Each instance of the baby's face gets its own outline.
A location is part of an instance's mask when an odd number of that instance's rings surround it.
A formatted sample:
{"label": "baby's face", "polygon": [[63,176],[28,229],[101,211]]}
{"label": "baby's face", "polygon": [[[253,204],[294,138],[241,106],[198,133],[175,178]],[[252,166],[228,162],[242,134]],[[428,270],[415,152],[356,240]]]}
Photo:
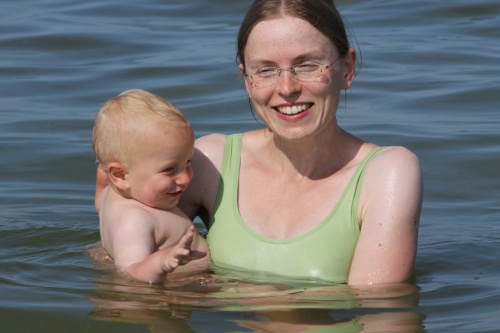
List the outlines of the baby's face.
{"label": "baby's face", "polygon": [[194,147],[194,135],[191,127],[187,127],[172,125],[159,125],[150,127],[144,134],[137,137],[138,142],[137,149],[133,149],[135,152],[127,166],[127,180],[130,188],[129,192],[132,198],[148,206],[160,209],[172,209],[177,205],[180,197],[193,177],[191,163]]}

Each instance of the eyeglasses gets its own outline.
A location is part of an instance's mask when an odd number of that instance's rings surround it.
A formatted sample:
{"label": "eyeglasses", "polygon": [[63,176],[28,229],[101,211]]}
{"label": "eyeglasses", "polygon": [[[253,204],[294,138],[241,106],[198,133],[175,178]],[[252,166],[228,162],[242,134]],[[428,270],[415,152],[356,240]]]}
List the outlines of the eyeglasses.
{"label": "eyeglasses", "polygon": [[330,64],[325,66],[312,62],[307,62],[296,65],[289,68],[268,67],[264,67],[251,74],[245,74],[244,76],[249,82],[252,88],[263,88],[272,86],[277,84],[280,76],[283,71],[290,71],[294,78],[296,78],[298,81],[309,82],[317,81],[321,79],[326,71],[332,67],[340,58],[340,56]]}

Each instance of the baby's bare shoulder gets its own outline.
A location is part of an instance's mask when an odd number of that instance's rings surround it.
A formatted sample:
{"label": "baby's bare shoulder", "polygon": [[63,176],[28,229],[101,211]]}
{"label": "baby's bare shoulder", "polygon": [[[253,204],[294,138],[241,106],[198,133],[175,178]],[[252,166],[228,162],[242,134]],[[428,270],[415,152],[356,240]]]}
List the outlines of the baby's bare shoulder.
{"label": "baby's bare shoulder", "polygon": [[155,219],[155,235],[156,241],[160,248],[168,247],[177,244],[186,231],[193,225],[191,220],[177,207],[172,208],[174,209],[166,210],[156,210]]}

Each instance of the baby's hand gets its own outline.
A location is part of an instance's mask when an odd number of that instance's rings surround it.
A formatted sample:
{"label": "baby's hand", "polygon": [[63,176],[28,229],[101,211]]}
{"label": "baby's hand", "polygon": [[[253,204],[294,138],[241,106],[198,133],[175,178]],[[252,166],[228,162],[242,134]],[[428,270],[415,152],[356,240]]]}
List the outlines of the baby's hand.
{"label": "baby's hand", "polygon": [[180,240],[178,244],[172,247],[170,252],[167,256],[166,260],[162,264],[162,268],[165,272],[169,273],[176,269],[180,265],[184,265],[194,260],[203,258],[207,255],[207,251],[191,250],[191,247],[193,240],[194,235],[196,231],[194,226],[191,226],[186,232]]}

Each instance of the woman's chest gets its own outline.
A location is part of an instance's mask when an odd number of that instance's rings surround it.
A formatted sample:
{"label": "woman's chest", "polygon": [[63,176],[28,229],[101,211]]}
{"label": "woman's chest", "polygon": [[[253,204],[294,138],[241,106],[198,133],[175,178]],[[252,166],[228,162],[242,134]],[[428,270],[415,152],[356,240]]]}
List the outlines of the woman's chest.
{"label": "woman's chest", "polygon": [[304,178],[299,180],[291,180],[279,175],[267,177],[261,175],[256,177],[241,177],[238,190],[238,209],[243,221],[254,231],[259,234],[270,238],[285,239],[300,236],[315,228],[331,215],[337,204],[342,197],[348,181],[342,177],[331,177],[319,180],[313,180]]}

